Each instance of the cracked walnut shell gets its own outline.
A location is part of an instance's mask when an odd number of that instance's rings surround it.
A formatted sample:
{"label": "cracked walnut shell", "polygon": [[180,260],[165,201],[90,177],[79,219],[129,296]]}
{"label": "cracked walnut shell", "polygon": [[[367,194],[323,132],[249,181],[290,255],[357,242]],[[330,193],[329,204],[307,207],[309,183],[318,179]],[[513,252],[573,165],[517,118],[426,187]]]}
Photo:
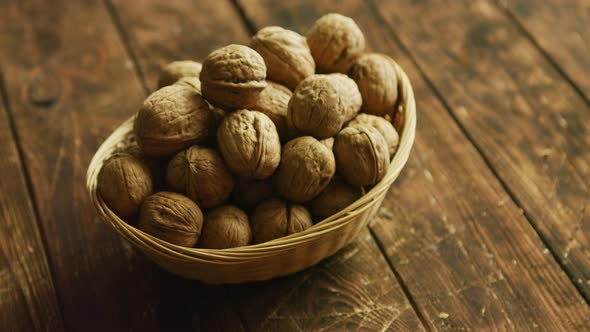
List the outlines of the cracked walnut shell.
{"label": "cracked walnut shell", "polygon": [[200,236],[203,223],[203,216],[199,206],[187,197],[177,193],[167,192],[160,192],[148,197],[141,206],[139,220],[139,229],[162,240],[181,246],[191,247],[196,244]]}
{"label": "cracked walnut shell", "polygon": [[369,186],[377,183],[386,174],[390,161],[388,149],[386,141],[378,130],[371,126],[363,124],[357,124],[344,129],[336,136],[333,148],[336,160],[338,171],[348,183],[354,186]]}
{"label": "cracked walnut shell", "polygon": [[357,84],[363,99],[362,110],[366,113],[382,116],[391,113],[395,108],[398,96],[398,82],[395,67],[392,59],[385,55],[376,53],[368,53],[361,56],[355,61],[350,70],[349,75]]}
{"label": "cracked walnut shell", "polygon": [[233,189],[234,182],[233,177],[227,168],[223,160],[216,150],[199,146],[191,146],[186,150],[179,152],[168,164],[166,175],[166,181],[169,189],[185,194],[204,208],[212,208],[224,202],[230,195]]}
{"label": "cracked walnut shell", "polygon": [[333,152],[319,141],[310,136],[304,136],[289,141],[284,147],[280,166],[277,176],[277,189],[280,194],[289,200],[300,203],[308,201],[317,196],[328,184],[335,172],[335,160]]}
{"label": "cracked walnut shell", "polygon": [[254,244],[261,243],[273,240],[285,236],[300,232],[312,226],[312,221],[311,216],[305,207],[298,205],[293,205],[281,199],[273,198],[263,202],[256,207],[252,217],[251,224]]}
{"label": "cracked walnut shell", "polygon": [[138,144],[142,150],[147,156],[156,157],[167,156],[189,146],[200,142],[207,138],[213,122],[213,114],[207,102],[197,93],[192,89],[179,85],[171,85],[153,92],[144,102],[136,117],[134,124],[134,130]]}
{"label": "cracked walnut shell", "polygon": [[217,140],[220,152],[228,167],[233,173],[243,177],[258,179],[264,179],[270,177],[274,172],[279,164],[281,156],[281,147],[278,133],[275,126],[269,117],[258,111],[239,110],[228,115],[224,118],[217,131]]}
{"label": "cracked walnut shell", "polygon": [[399,136],[393,125],[389,121],[384,118],[379,116],[362,113],[357,116],[351,121],[348,124],[348,126],[359,124],[366,124],[371,126],[378,130],[384,138],[387,143],[390,159],[394,155],[396,151],[399,144]]}
{"label": "cracked walnut shell", "polygon": [[252,237],[250,225],[246,213],[234,206],[226,205],[214,209],[206,214],[201,237],[199,243],[199,247],[213,249],[223,249],[244,246],[250,244]]}
{"label": "cracked walnut shell", "polygon": [[262,57],[255,51],[247,46],[233,44],[218,49],[209,54],[204,61],[200,77],[202,94],[208,102],[217,107],[227,109],[248,108],[254,105],[260,93],[266,86],[266,66]]}
{"label": "cracked walnut shell", "polygon": [[267,79],[277,82],[284,85],[293,91],[298,83],[315,72],[315,64],[308,45],[305,38],[296,32],[276,26],[270,26],[259,30],[250,43],[250,47],[258,52],[264,59],[267,69]]}
{"label": "cracked walnut shell", "polygon": [[306,34],[307,42],[309,46],[317,68],[318,72],[325,73],[335,72],[346,73],[352,62],[365,50],[365,39],[363,33],[352,19],[348,17],[338,14],[332,13],[323,16],[317,20]]}
{"label": "cracked walnut shell", "polygon": [[201,63],[193,61],[187,60],[182,61],[175,61],[168,64],[161,70],[160,75],[158,82],[158,88],[170,85],[185,77],[193,77],[198,78],[202,67]]}

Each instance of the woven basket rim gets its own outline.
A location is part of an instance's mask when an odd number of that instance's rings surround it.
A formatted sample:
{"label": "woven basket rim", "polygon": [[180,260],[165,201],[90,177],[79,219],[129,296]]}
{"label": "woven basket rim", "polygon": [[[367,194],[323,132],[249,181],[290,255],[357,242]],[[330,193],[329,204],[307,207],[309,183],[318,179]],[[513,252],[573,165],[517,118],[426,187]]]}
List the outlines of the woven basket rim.
{"label": "woven basket rim", "polygon": [[307,242],[334,231],[355,220],[354,217],[371,207],[373,201],[379,194],[388,189],[397,177],[407,162],[414,141],[416,122],[416,108],[414,94],[410,81],[403,70],[398,64],[394,63],[399,86],[400,102],[398,112],[403,112],[403,122],[398,149],[392,161],[384,178],[359,199],[341,211],[315,224],[304,231],[263,243],[228,249],[209,249],[184,247],[172,244],[150,235],[127,223],[110,210],[98,194],[96,188],[97,178],[104,161],[111,156],[116,146],[132,127],[134,116],[123,122],[101,145],[92,159],[87,172],[87,187],[91,200],[102,220],[108,223],[123,237],[137,246],[150,250],[156,250],[160,253],[175,259],[194,261],[201,261],[209,263],[218,262],[219,264],[238,263],[263,257],[270,256],[302,246]]}

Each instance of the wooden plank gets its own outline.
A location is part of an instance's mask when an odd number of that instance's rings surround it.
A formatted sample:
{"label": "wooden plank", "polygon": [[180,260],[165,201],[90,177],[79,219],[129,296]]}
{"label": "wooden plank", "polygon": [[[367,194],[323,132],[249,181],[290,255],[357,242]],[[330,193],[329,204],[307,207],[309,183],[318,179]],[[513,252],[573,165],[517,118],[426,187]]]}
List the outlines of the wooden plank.
{"label": "wooden plank", "polygon": [[[249,330],[289,330],[358,329],[380,330],[385,329],[414,331],[423,329],[420,322],[376,245],[366,231],[355,244],[317,267],[292,276],[269,282],[230,287],[229,291]],[[201,60],[215,47],[231,43],[248,44],[248,34],[244,27],[236,25],[240,18],[229,2],[217,2],[213,4],[182,1],[170,1],[163,5],[155,1],[144,0],[140,6],[124,1],[116,1],[114,5],[129,40],[133,53],[137,55],[138,60],[151,88],[155,86],[158,66],[167,62],[184,58]],[[176,31],[204,31],[199,35],[174,33]],[[216,22],[214,27],[201,25],[206,18]],[[163,13],[174,13],[174,20],[168,21]],[[154,26],[150,22],[169,22]],[[159,53],[152,50],[166,50]]]}
{"label": "wooden plank", "polygon": [[590,52],[590,3],[586,0],[545,0],[540,6],[538,1],[530,0],[512,0],[510,1],[500,1],[501,5],[508,10],[525,29],[542,49],[580,90],[585,95],[587,100],[590,100]]}
{"label": "wooden plank", "polygon": [[[396,42],[366,2],[352,0],[339,2],[339,12],[353,17],[364,31],[371,49],[391,54],[407,71],[413,83],[418,99],[419,120],[416,141],[410,162],[386,199],[379,218],[373,230],[396,270],[403,280],[418,308],[433,330],[529,330],[536,327],[551,330],[580,330],[588,326],[589,308],[544,246],[538,236],[474,148],[462,133],[408,58],[396,46]],[[305,31],[318,16],[333,10],[330,1],[315,0],[304,3],[276,4],[264,1],[244,0],[241,3],[247,16],[258,26],[280,24],[298,31]],[[409,25],[424,25],[421,21],[414,19]]]}
{"label": "wooden plank", "polygon": [[242,330],[241,323],[223,294],[224,288],[206,286],[175,277],[159,269],[128,245],[107,225],[97,218],[85,189],[86,168],[96,148],[118,124],[135,112],[145,95],[106,8],[101,1],[48,1],[1,2],[0,14],[0,67],[3,71],[10,108],[23,149],[42,223],[61,304],[66,328],[73,331],[152,330]]}
{"label": "wooden plank", "polygon": [[62,330],[64,326],[51,274],[39,232],[37,221],[30,198],[15,141],[9,126],[10,122],[4,104],[4,98],[0,98],[0,167],[0,305],[0,331]]}
{"label": "wooden plank", "polygon": [[[379,10],[392,29],[411,52],[420,66],[489,163],[518,201],[550,249],[567,271],[587,300],[590,299],[590,242],[589,221],[590,209],[586,209],[590,196],[590,108],[581,97],[504,14],[498,7],[484,0],[446,3],[428,0],[418,3],[413,1],[379,2]],[[418,20],[429,24],[417,24]]]}

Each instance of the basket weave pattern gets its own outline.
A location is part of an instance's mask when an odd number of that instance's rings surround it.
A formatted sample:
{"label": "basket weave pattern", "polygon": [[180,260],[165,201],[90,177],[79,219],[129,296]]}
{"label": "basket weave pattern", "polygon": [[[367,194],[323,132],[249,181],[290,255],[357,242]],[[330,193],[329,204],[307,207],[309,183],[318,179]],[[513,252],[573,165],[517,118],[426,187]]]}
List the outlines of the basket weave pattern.
{"label": "basket weave pattern", "polygon": [[158,239],[128,224],[111,211],[97,193],[97,178],[104,161],[116,153],[125,149],[134,144],[133,131],[133,118],[128,119],[108,137],[95,154],[90,164],[87,174],[87,188],[99,216],[116,230],[121,236],[163,268],[175,274],[213,284],[228,283],[238,283],[265,280],[293,273],[307,268],[332,255],[355,239],[358,233],[369,224],[377,212],[390,187],[398,176],[408,159],[414,140],[416,121],[416,108],[412,87],[406,75],[400,67],[396,65],[396,71],[398,78],[400,100],[398,110],[402,115],[401,128],[396,128],[400,133],[400,144],[384,178],[357,201],[338,213],[301,232],[260,244],[222,250],[180,247]]}

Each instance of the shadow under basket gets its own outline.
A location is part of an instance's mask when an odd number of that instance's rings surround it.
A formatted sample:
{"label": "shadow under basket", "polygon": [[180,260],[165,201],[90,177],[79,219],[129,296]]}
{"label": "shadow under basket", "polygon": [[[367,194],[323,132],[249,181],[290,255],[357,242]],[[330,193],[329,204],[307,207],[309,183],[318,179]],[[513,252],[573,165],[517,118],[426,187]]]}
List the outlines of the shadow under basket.
{"label": "shadow under basket", "polygon": [[212,284],[239,283],[266,280],[294,273],[314,265],[323,259],[332,255],[355,239],[359,232],[372,221],[388,191],[407,161],[414,141],[416,122],[416,109],[413,91],[407,76],[400,67],[396,65],[399,87],[399,102],[397,108],[397,115],[393,121],[400,135],[400,144],[384,178],[354,203],[336,214],[323,220],[304,231],[264,243],[242,247],[220,250],[182,247],[168,243],[143,232],[127,223],[110,210],[97,192],[97,178],[104,162],[114,154],[127,148],[133,144],[133,118],[128,119],[108,137],[95,154],[90,164],[87,174],[87,188],[94,206],[101,219],[111,225],[120,235],[164,269],[178,275]]}

